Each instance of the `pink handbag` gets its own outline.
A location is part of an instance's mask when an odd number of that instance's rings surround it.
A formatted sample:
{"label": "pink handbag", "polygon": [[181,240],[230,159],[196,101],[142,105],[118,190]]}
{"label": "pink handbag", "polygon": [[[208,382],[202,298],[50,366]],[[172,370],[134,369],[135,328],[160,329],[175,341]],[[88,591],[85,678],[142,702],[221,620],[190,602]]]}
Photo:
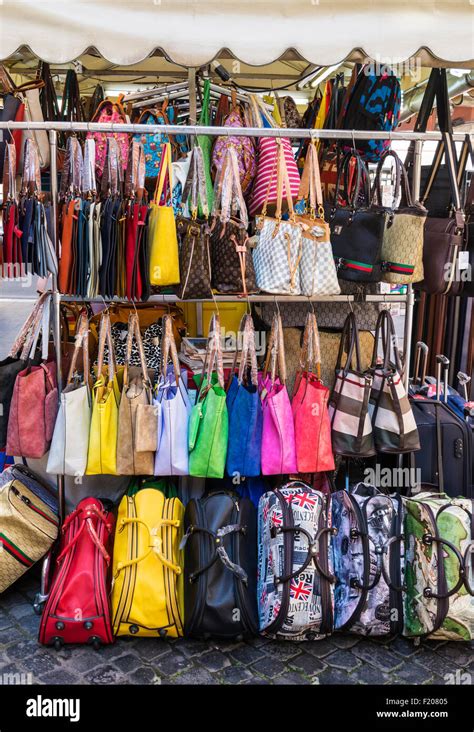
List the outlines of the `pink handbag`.
{"label": "pink handbag", "polygon": [[[286,373],[283,338],[283,331],[280,315],[275,313],[272,325],[264,371],[259,376],[259,390],[262,401],[263,419],[261,458],[261,470],[263,475],[288,474],[296,473],[297,469],[294,424],[291,404],[286,386]],[[271,376],[266,373],[271,359]]]}
{"label": "pink handbag", "polygon": [[278,148],[281,143],[283,148],[289,180],[292,199],[297,200],[300,183],[300,177],[289,138],[277,138],[265,137],[259,139],[257,172],[249,206],[249,212],[252,217],[261,212],[266,199],[268,203],[275,203],[277,199],[277,168]]}
{"label": "pink handbag", "polygon": [[[89,132],[86,137],[95,139],[95,153],[96,173],[99,179],[102,175],[105,165],[107,150],[107,139],[110,137],[116,138],[120,156],[122,167],[125,173],[127,167],[129,143],[129,137],[128,133],[123,133]],[[106,98],[98,107],[91,121],[95,123],[109,123],[118,124],[127,122],[125,111],[121,103],[121,96],[117,102],[113,102]]]}
{"label": "pink handbag", "polygon": [[[212,170],[214,177],[222,168],[227,155],[227,151],[231,148],[235,149],[237,156],[239,174],[241,187],[243,194],[248,193],[254,180],[257,171],[256,150],[253,139],[249,137],[239,137],[228,134],[217,138],[215,142],[212,154]],[[228,127],[236,127],[240,128],[245,127],[245,122],[242,114],[237,104],[235,96],[235,91],[233,91],[232,104],[231,110],[224,122],[223,126]]]}
{"label": "pink handbag", "polygon": [[48,451],[52,437],[58,408],[58,394],[55,362],[51,361],[37,366],[29,366],[18,373],[14,387],[10,409],[7,437],[6,454],[13,456],[22,456],[28,458],[41,458]]}

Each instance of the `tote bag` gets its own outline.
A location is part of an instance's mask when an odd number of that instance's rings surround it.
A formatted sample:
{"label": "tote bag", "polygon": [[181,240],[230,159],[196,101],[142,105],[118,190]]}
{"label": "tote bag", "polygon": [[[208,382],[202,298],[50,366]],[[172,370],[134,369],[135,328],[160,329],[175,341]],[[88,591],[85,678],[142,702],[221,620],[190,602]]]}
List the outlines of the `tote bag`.
{"label": "tote bag", "polygon": [[259,139],[257,171],[249,205],[249,212],[252,217],[262,211],[265,203],[269,204],[276,203],[278,198],[277,179],[274,172],[275,168],[275,163],[278,157],[280,147],[282,147],[290,184],[288,194],[292,199],[296,199],[300,183],[300,178],[289,138],[280,138],[264,137]]}
{"label": "tote bag", "polygon": [[[88,320],[86,311],[83,311],[79,319],[74,350],[65,388],[61,394],[61,399],[48,458],[47,472],[53,474],[61,474],[73,476],[83,476],[87,466],[89,436],[91,417],[91,402],[88,343]],[[82,347],[83,373],[81,381],[77,383],[75,372],[78,355]]]}
{"label": "tote bag", "polygon": [[[221,339],[220,320],[218,315],[213,315],[210,322],[208,346],[206,357],[202,373],[199,393],[190,417],[188,437],[189,457],[189,474],[195,477],[223,478],[226,461],[228,436],[228,416],[224,383]],[[216,380],[212,379],[214,364],[216,368]]]}
{"label": "tote bag", "polygon": [[154,199],[150,208],[148,230],[149,269],[150,284],[160,286],[180,283],[178,243],[175,218],[173,208],[171,204],[172,175],[171,146],[168,142],[164,146]]}
{"label": "tote bag", "polygon": [[[117,463],[116,458],[118,423],[118,413],[123,377],[123,369],[116,371],[115,359],[111,334],[110,316],[107,310],[102,316],[99,337],[97,379],[93,387],[92,411],[86,474],[117,474]],[[103,374],[104,349],[106,340],[108,345],[107,364],[107,372]]]}
{"label": "tote bag", "polygon": [[[157,429],[157,444],[154,465],[154,475],[188,475],[189,471],[188,442],[188,425],[192,407],[188,393],[181,374],[171,316],[166,314],[163,318],[162,371],[156,387],[153,402],[156,409]],[[168,361],[171,354],[172,365],[168,368]]]}

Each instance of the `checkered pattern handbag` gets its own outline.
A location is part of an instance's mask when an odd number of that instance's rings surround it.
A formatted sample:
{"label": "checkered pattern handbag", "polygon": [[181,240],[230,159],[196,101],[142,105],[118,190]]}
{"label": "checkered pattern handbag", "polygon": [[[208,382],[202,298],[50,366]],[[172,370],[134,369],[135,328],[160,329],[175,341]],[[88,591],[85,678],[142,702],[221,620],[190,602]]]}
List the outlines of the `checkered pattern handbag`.
{"label": "checkered pattern handbag", "polygon": [[[384,310],[380,313],[377,324],[371,370],[373,375],[373,380],[369,406],[373,426],[375,443],[378,452],[404,453],[420,449],[419,436],[414,416],[405,389],[402,377],[403,369],[398,351],[395,347],[395,329],[392,317],[388,310]],[[379,335],[384,334],[382,339],[383,349],[383,363],[377,364],[377,347]],[[391,351],[393,351],[393,360],[391,360]]]}
{"label": "checkered pattern handbag", "polygon": [[[336,378],[329,404],[329,411],[332,428],[332,447],[335,454],[351,457],[369,457],[375,455],[375,445],[371,419],[368,407],[371,390],[372,377],[370,373],[362,371],[358,330],[355,315],[351,312],[347,317],[343,328],[336,366]],[[350,343],[344,368],[341,364],[345,338],[349,338]],[[351,368],[352,357],[355,351],[356,369]]]}

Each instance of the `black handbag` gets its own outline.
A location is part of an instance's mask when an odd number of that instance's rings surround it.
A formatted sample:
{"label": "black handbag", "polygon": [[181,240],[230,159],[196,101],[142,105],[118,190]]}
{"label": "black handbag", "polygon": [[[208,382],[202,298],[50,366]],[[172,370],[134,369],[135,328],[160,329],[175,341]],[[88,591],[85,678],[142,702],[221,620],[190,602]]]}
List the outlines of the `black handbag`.
{"label": "black handbag", "polygon": [[258,629],[256,590],[257,564],[256,508],[250,500],[241,498],[234,492],[217,491],[198,499],[191,499],[187,506],[184,519],[185,535],[183,541],[185,545],[184,579],[185,583],[185,636],[205,639],[211,637],[226,639],[236,639],[257,635]]}
{"label": "black handbag", "polygon": [[[370,181],[367,167],[360,156],[350,150],[344,157],[338,172],[334,204],[325,204],[325,216],[330,225],[332,246],[339,279],[359,282],[379,282],[381,278],[381,252],[386,221],[388,214],[386,210],[381,207],[371,205]],[[348,192],[349,165],[353,157],[356,161],[355,184],[349,196]]]}

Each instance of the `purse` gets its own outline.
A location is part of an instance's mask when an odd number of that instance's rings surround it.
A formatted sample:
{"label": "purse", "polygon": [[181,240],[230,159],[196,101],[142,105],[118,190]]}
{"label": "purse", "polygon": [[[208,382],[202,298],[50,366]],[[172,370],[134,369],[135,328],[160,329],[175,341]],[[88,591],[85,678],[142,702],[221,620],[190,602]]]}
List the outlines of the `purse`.
{"label": "purse", "polygon": [[226,399],[229,418],[229,434],[226,467],[227,475],[234,477],[259,477],[261,470],[261,457],[263,416],[262,405],[258,389],[258,370],[255,343],[255,333],[253,320],[250,314],[244,314],[240,325],[239,334],[242,339],[242,345],[238,375],[235,374],[235,363],[230,373]]}
{"label": "purse", "polygon": [[[368,407],[373,378],[369,372],[362,370],[358,326],[354,315],[351,311],[347,317],[341,336],[335,372],[336,377],[329,401],[329,412],[331,421],[333,453],[349,457],[370,457],[376,454],[371,420]],[[342,356],[346,337],[349,341],[346,363],[342,367]],[[354,353],[356,362],[355,369],[351,365]]]}
{"label": "purse", "polygon": [[[202,151],[199,146],[195,146],[192,153],[191,163],[182,196],[183,204],[190,198],[190,207],[191,219],[181,216],[177,217],[176,222],[179,245],[179,256],[180,286],[174,289],[180,299],[194,299],[207,298],[212,295],[211,280],[211,266],[208,217],[209,211],[206,194],[204,171],[204,163]],[[204,218],[198,220],[198,201],[204,213]]]}
{"label": "purse", "polygon": [[[170,142],[170,136],[166,133],[158,132],[150,133],[144,132],[135,134],[132,139],[143,146],[145,157],[146,170],[145,172],[146,178],[158,178],[163,168],[163,158],[166,149]],[[160,108],[154,107],[143,111],[136,123],[143,125],[145,131],[147,125],[151,125],[170,124],[166,110],[169,102],[165,100]]]}
{"label": "purse", "polygon": [[271,204],[278,204],[278,176],[275,175],[278,158],[283,155],[288,175],[287,197],[296,200],[300,183],[300,178],[290,140],[286,138],[261,137],[258,142],[257,171],[249,203],[249,215],[254,216],[260,214]]}
{"label": "purse", "polygon": [[[216,186],[214,196],[213,219],[210,229],[211,267],[212,274],[211,283],[213,288],[222,293],[235,294],[244,296],[257,291],[254,266],[249,244],[247,211],[240,184],[237,156],[235,150],[229,148],[222,166],[216,178]],[[234,203],[240,215],[233,215]]]}
{"label": "purse", "polygon": [[[111,334],[110,317],[108,311],[102,313],[99,337],[97,378],[92,391],[92,409],[87,466],[85,474],[104,474],[117,475],[117,442],[119,405],[123,381],[123,369],[116,370]],[[107,365],[107,374],[103,373],[104,353],[104,347],[106,340],[108,344]]]}
{"label": "purse", "polygon": [[[224,164],[229,151],[233,149],[237,158],[237,166],[239,174],[240,186],[243,194],[246,195],[251,189],[256,174],[257,166],[255,140],[249,137],[233,136],[230,129],[228,134],[216,138],[212,152],[212,168],[215,179],[220,172]],[[223,122],[223,126],[229,128],[235,127],[240,128],[246,126],[243,115],[237,103],[236,94],[235,90],[232,90],[232,103],[231,108]]]}
{"label": "purse", "polygon": [[[88,322],[87,313],[85,309],[81,314],[78,321],[75,344],[65,388],[61,392],[60,403],[50,448],[46,471],[52,474],[79,476],[84,475],[87,465],[89,436],[91,419],[91,403],[88,337]],[[82,348],[83,369],[82,378],[78,377],[75,371],[79,352]]]}
{"label": "purse", "polygon": [[[149,377],[142,344],[138,317],[137,313],[131,313],[129,317],[126,358],[123,374],[123,383],[118,414],[117,449],[117,461],[116,470],[119,475],[153,475],[154,453],[157,443],[157,427],[156,410],[152,403],[152,386]],[[139,375],[130,377],[130,368],[129,363],[133,338],[137,342],[140,355],[141,367]],[[150,448],[145,451],[145,447]]]}
{"label": "purse", "polygon": [[[383,239],[381,256],[382,260],[382,281],[397,284],[404,284],[422,281],[424,275],[423,262],[424,228],[427,215],[426,209],[418,202],[413,203],[406,169],[397,154],[392,150],[388,150],[382,156],[378,164],[374,186],[374,198],[380,206],[384,205],[381,180],[381,176],[383,164],[389,157],[393,157],[395,164],[395,182],[392,201],[386,223]],[[407,206],[400,208],[395,208],[400,196],[402,183]]]}
{"label": "purse", "polygon": [[299,200],[305,200],[307,209],[309,204],[309,214],[297,217],[297,221],[304,223],[301,258],[299,266],[301,294],[310,297],[317,295],[340,294],[340,291],[330,238],[329,226],[324,220],[324,211],[319,166],[316,145],[313,141],[309,144],[298,196]]}
{"label": "purse", "polygon": [[[349,151],[345,156],[340,167],[336,184],[335,203],[325,205],[326,218],[330,224],[332,248],[339,278],[359,282],[378,282],[381,278],[381,252],[385,227],[388,214],[385,209],[371,205],[370,182],[368,169],[360,156]],[[356,161],[356,180],[353,192],[349,196],[347,183],[349,172],[349,163],[353,157]],[[339,196],[340,194],[344,205],[340,203]],[[341,189],[342,180],[344,184]]]}
{"label": "purse", "polygon": [[[370,396],[369,408],[373,429],[375,445],[377,452],[394,453],[398,454],[406,452],[410,453],[420,449],[420,442],[416,423],[403,381],[403,375],[404,371],[396,344],[396,334],[392,316],[388,310],[381,310],[377,324],[372,361],[370,370],[373,376],[372,388]],[[378,339],[382,335],[382,363],[377,362]]]}
{"label": "purse", "polygon": [[[211,318],[209,329],[208,345],[195,406],[193,406],[189,422],[188,440],[189,456],[189,474],[195,477],[223,478],[226,461],[228,437],[228,416],[224,383],[220,321],[219,316],[214,314]],[[214,363],[216,367],[216,379],[213,378]]]}
{"label": "purse", "polygon": [[[294,424],[290,401],[286,385],[286,369],[283,336],[283,330],[279,314],[275,313],[269,340],[263,373],[259,375],[259,388],[263,414],[261,463],[262,475],[287,474],[292,474],[297,472]],[[270,375],[267,371],[271,363]]]}
{"label": "purse", "polygon": [[[257,285],[260,290],[274,294],[300,295],[301,291],[299,266],[302,255],[303,241],[303,224],[297,221],[294,210],[289,178],[282,141],[277,139],[278,147],[278,154],[275,159],[271,182],[276,171],[277,181],[276,212],[274,217],[267,216],[268,194],[265,199],[261,215],[257,216],[256,223],[257,244],[253,252],[253,258]],[[284,190],[290,215],[288,221],[282,220],[282,203]]]}
{"label": "purse", "polygon": [[161,165],[157,180],[154,199],[150,207],[148,230],[149,274],[150,284],[162,286],[180,283],[178,243],[174,213],[171,203],[171,192],[173,183],[172,172],[171,146],[168,142],[164,147],[161,157]]}
{"label": "purse", "polygon": [[[188,442],[188,428],[192,405],[189,395],[181,374],[176,345],[173,333],[172,319],[171,315],[163,315],[162,361],[161,374],[155,388],[153,402],[156,411],[157,431],[157,440],[154,467],[154,475],[188,475],[189,471]],[[167,364],[171,354],[171,369]]]}
{"label": "purse", "polygon": [[[129,137],[128,133],[87,132],[87,137],[95,139],[96,147],[96,169],[97,177],[100,179],[103,173],[106,163],[108,140],[113,137],[116,140],[119,152],[119,158],[122,169],[126,171],[128,159]],[[120,95],[116,103],[106,99],[100,103],[94,114],[91,122],[100,123],[111,123],[122,124],[127,122],[127,118],[122,103],[122,95]]]}
{"label": "purse", "polygon": [[300,352],[300,369],[297,374],[292,400],[297,466],[297,473],[314,473],[334,470],[335,466],[331,443],[331,424],[329,419],[328,406],[330,391],[320,380],[321,355],[318,329],[314,312],[308,312],[303,339],[303,345]]}

